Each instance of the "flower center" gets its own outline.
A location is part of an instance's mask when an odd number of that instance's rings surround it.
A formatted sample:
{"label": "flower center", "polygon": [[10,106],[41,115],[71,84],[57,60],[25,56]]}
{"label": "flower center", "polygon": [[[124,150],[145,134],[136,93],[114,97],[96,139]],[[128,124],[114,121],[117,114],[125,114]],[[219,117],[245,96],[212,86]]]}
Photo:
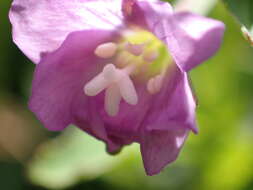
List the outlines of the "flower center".
{"label": "flower center", "polygon": [[105,110],[109,116],[115,116],[119,111],[120,102],[122,99],[130,105],[136,105],[138,102],[138,97],[133,80],[140,80],[146,84],[147,90],[151,95],[159,92],[162,86],[164,76],[171,62],[171,58],[165,45],[150,32],[136,29],[123,32],[121,39],[116,42],[112,42],[101,44],[96,48],[94,52],[98,57],[111,60],[110,63],[106,64],[103,70],[96,76],[87,83],[84,87],[84,93],[88,96],[95,96],[104,90],[105,90]]}

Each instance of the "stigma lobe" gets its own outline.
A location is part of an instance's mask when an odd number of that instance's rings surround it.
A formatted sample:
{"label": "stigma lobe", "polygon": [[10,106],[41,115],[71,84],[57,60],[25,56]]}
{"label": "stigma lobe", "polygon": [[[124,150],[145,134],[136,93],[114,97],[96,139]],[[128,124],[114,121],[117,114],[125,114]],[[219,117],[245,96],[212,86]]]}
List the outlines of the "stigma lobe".
{"label": "stigma lobe", "polygon": [[108,115],[113,116],[117,115],[118,112],[121,99],[126,100],[124,101],[131,105],[136,105],[138,102],[138,96],[135,88],[133,83],[128,74],[125,70],[118,69],[112,64],[108,64],[104,67],[103,71],[96,76],[87,83],[84,87],[84,93],[88,96],[95,96],[97,95],[104,90],[105,90],[105,100],[104,106],[106,111]]}

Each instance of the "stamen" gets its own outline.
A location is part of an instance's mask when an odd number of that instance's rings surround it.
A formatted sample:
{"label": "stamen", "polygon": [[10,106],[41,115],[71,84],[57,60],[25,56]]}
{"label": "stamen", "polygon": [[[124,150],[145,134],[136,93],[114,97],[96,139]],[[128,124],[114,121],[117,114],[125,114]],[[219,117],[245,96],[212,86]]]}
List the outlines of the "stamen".
{"label": "stamen", "polygon": [[136,56],[140,56],[143,52],[144,48],[145,45],[143,44],[134,44],[128,43],[125,45],[125,49],[130,53]]}
{"label": "stamen", "polygon": [[116,44],[112,42],[107,42],[109,43],[100,44],[102,45],[97,46],[97,48],[96,48],[94,53],[99,57],[104,58],[110,58],[115,55],[115,54],[117,50],[117,44]]}
{"label": "stamen", "polygon": [[163,76],[159,75],[155,77],[155,81],[154,84],[156,92],[159,92],[161,89],[163,80]]}
{"label": "stamen", "polygon": [[104,108],[105,106],[105,111],[111,116],[116,116],[119,110],[119,106],[121,98],[121,93],[120,95],[119,87],[115,84],[114,84],[110,86],[106,89],[105,98],[105,103]]}
{"label": "stamen", "polygon": [[155,94],[154,80],[154,78],[152,78],[148,81],[147,85],[147,89],[150,94]]}
{"label": "stamen", "polygon": [[158,93],[161,89],[163,80],[163,76],[162,75],[158,75],[154,77],[149,80],[147,84],[147,89],[150,94],[153,94]]}

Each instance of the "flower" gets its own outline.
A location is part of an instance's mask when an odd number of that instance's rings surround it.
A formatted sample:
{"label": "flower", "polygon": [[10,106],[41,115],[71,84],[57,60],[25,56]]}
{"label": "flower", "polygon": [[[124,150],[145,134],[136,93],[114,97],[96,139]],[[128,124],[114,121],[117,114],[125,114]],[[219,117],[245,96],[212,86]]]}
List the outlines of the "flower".
{"label": "flower", "polygon": [[103,140],[107,145],[108,152],[115,153],[123,146],[135,142],[140,143],[144,166],[148,175],[153,175],[158,173],[169,163],[176,159],[182,146],[190,131],[197,133],[195,118],[196,103],[192,93],[188,78],[187,72],[214,54],[219,47],[223,36],[224,26],[221,22],[186,12],[174,13],[170,4],[156,0],[46,0],[37,1],[33,0],[14,0],[10,12],[10,19],[13,26],[13,39],[18,46],[36,65],[29,104],[30,109],[49,130],[62,130],[72,123],[98,139]]}

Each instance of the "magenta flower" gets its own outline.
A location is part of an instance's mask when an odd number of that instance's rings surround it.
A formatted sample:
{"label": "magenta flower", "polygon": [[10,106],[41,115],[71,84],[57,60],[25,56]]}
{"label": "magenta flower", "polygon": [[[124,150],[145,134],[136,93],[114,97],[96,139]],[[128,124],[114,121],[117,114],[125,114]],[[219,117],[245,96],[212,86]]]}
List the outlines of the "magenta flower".
{"label": "magenta flower", "polygon": [[110,153],[117,152],[125,145],[135,142],[140,143],[144,165],[148,175],[157,174],[169,163],[176,159],[181,148],[190,131],[197,132],[195,120],[195,112],[196,104],[188,80],[187,72],[214,54],[220,45],[224,30],[224,26],[221,22],[186,12],[174,13],[169,3],[153,0],[53,0],[14,0],[10,13],[10,19],[13,26],[13,39],[20,49],[35,63],[39,63],[36,67],[29,106],[43,124],[50,130],[62,130],[72,123],[91,135],[105,142]]}

